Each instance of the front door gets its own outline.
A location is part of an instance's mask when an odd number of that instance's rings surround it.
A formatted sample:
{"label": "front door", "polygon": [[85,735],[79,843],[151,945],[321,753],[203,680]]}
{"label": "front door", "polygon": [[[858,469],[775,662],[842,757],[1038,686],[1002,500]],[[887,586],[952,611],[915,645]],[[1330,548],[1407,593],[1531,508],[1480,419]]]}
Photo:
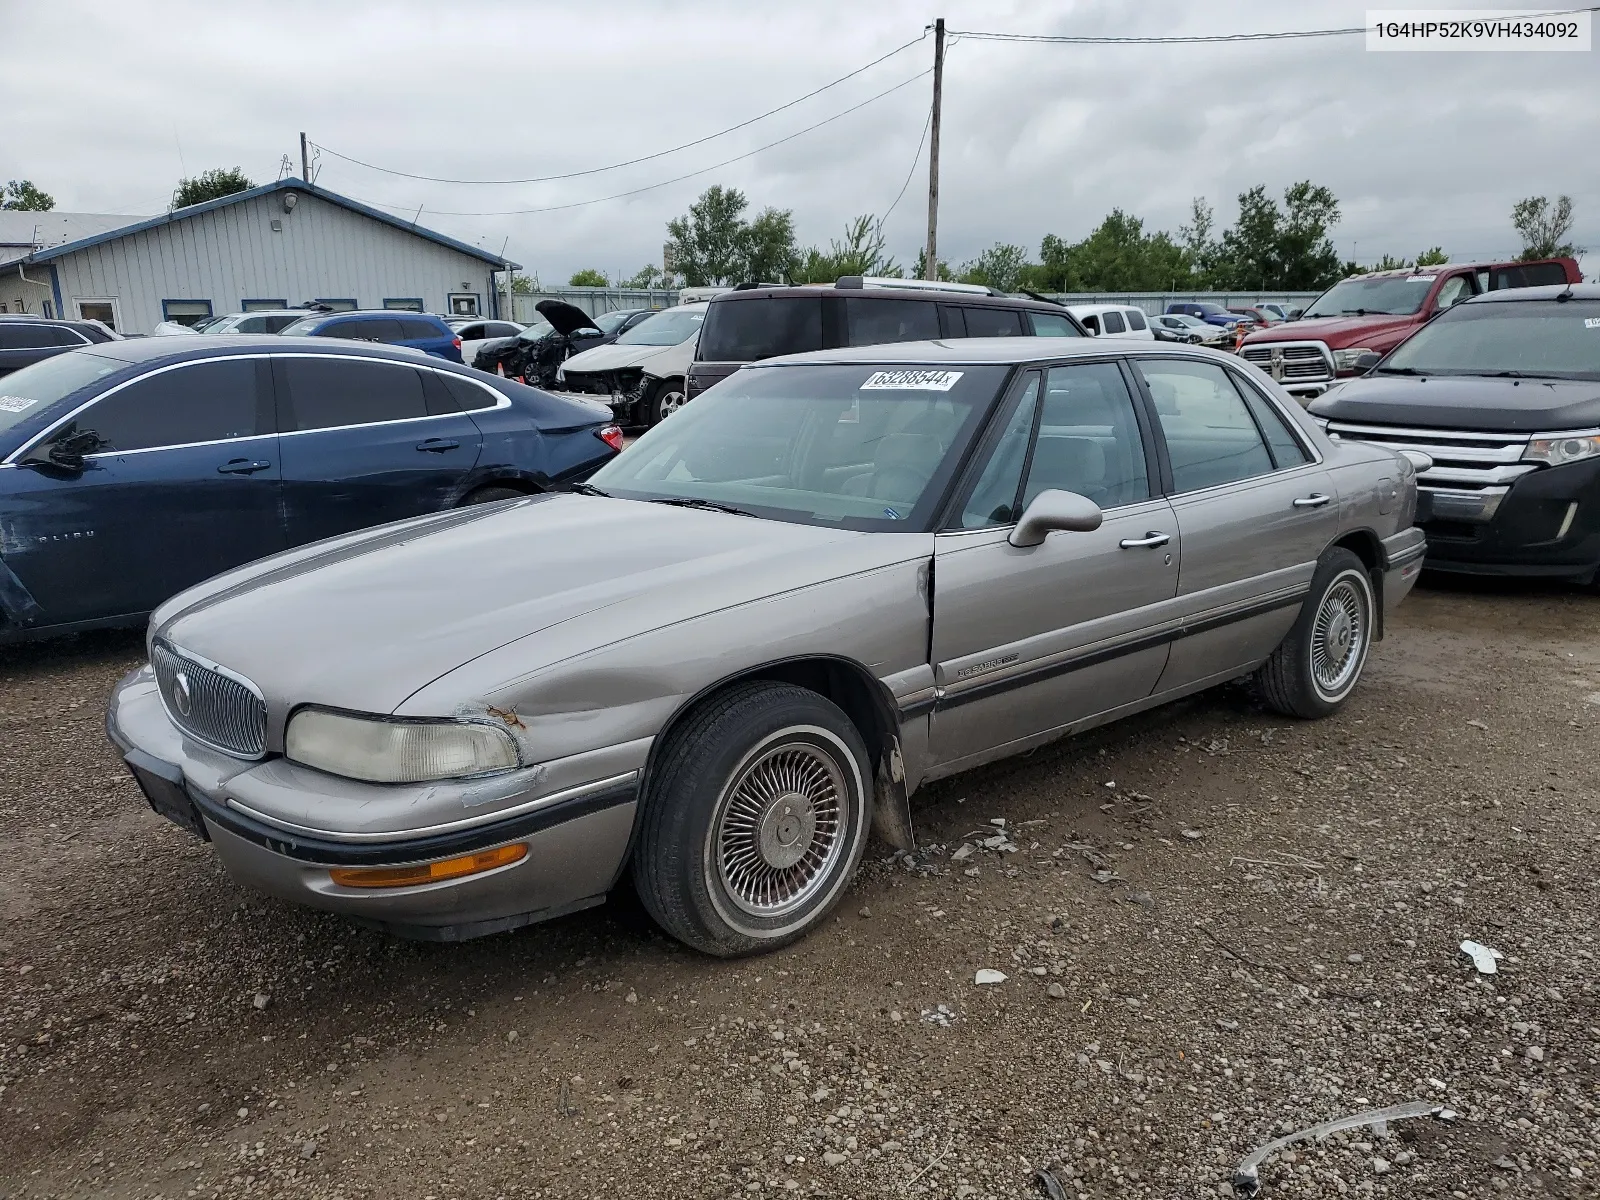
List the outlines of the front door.
{"label": "front door", "polygon": [[273,357],[279,392],[286,535],[291,546],[451,507],[460,497],[481,449],[482,437],[473,419],[461,410],[446,388],[425,384],[426,369],[391,360],[350,356],[285,354]]}
{"label": "front door", "polygon": [[[1117,362],[1057,367],[1026,375],[952,526],[935,539],[933,660],[940,697],[932,721],[932,758],[948,770],[998,756],[1006,748],[1149,696],[1167,663],[1168,643],[1152,632],[1165,618],[1179,578],[1180,535],[1171,509],[1153,482],[1158,477],[1135,400]],[[1007,539],[1028,502],[1046,488],[1078,492],[1100,504],[1105,518],[1096,532],[1055,532],[1037,547],[1015,548]]]}
{"label": "front door", "polygon": [[1337,534],[1339,507],[1331,478],[1273,402],[1239,374],[1216,363],[1174,358],[1139,359],[1136,366],[1150,395],[1170,461],[1173,486],[1170,498],[1184,550],[1176,613],[1184,625],[1159,686],[1162,691],[1230,678],[1264,660],[1292,626],[1321,554]]}
{"label": "front door", "polygon": [[195,362],[159,369],[114,388],[50,436],[55,441],[70,432],[94,431],[102,448],[86,456],[81,472],[36,463],[12,467],[4,501],[11,514],[6,559],[41,609],[31,624],[43,626],[146,613],[179,591],[223,571],[286,548],[279,513],[279,464],[271,398],[264,359],[241,358]]}

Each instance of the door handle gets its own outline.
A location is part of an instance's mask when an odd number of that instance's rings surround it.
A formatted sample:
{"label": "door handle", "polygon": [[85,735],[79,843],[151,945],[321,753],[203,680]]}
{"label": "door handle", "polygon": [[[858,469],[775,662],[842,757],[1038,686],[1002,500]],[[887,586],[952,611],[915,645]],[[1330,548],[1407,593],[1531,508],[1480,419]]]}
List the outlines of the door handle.
{"label": "door handle", "polygon": [[429,438],[417,444],[416,449],[421,452],[440,453],[460,447],[460,442],[453,439]]}
{"label": "door handle", "polygon": [[1317,493],[1307,497],[1298,498],[1293,501],[1293,508],[1319,508],[1329,503],[1331,498],[1325,494]]}
{"label": "door handle", "polygon": [[239,458],[230,460],[217,468],[218,473],[249,475],[264,470],[270,469],[272,464],[268,461]]}
{"label": "door handle", "polygon": [[1150,531],[1143,539],[1124,539],[1119,542],[1119,547],[1123,549],[1144,548],[1153,548],[1163,546],[1170,542],[1170,535],[1157,531]]}

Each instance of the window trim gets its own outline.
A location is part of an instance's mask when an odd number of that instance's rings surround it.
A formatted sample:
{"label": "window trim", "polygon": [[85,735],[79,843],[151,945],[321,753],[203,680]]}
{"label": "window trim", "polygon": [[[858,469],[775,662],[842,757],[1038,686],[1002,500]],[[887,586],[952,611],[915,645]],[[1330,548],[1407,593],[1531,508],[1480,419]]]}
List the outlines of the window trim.
{"label": "window trim", "polygon": [[383,299],[382,306],[384,310],[419,313],[426,313],[425,301],[420,297],[391,297]]}
{"label": "window trim", "polygon": [[[255,313],[287,310],[289,306],[286,299],[252,298],[245,298],[241,300],[241,313]],[[271,306],[251,308],[251,305],[262,306]]]}
{"label": "window trim", "polygon": [[[169,363],[122,381],[78,405],[9,455],[0,466],[14,466],[31,450],[47,441],[64,426],[97,403],[130,385],[169,371],[196,364],[224,361],[261,360],[273,361],[286,358],[337,359],[364,362],[381,362],[450,376],[489,392],[497,402],[488,408],[353,425],[325,427],[309,430],[295,430],[253,435],[249,438],[225,439],[142,448],[137,450],[101,452],[84,457],[123,456],[154,451],[230,444],[263,437],[281,437],[395,424],[487,413],[511,407],[511,399],[488,384],[467,376],[439,370],[426,363],[410,363],[372,356],[343,353],[324,354],[305,352],[257,352],[208,356]],[[273,388],[277,391],[277,375],[273,371]]]}
{"label": "window trim", "polygon": [[114,330],[121,333],[122,327],[122,315],[120,309],[120,299],[114,296],[96,295],[76,295],[72,297],[72,305],[77,311],[77,320],[98,320],[84,314],[82,306],[86,303],[96,305],[105,305],[110,306],[113,320],[107,324]]}
{"label": "window trim", "polygon": [[176,304],[186,304],[205,305],[207,311],[194,319],[205,319],[215,316],[213,303],[210,299],[194,298],[163,298],[161,302],[163,321],[174,321],[169,307]]}

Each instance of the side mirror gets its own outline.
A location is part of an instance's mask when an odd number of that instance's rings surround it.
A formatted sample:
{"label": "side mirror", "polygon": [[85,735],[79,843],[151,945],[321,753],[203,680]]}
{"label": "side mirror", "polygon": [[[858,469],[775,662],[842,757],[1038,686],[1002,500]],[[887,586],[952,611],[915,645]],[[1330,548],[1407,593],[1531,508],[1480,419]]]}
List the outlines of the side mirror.
{"label": "side mirror", "polygon": [[1304,309],[1294,308],[1289,310],[1286,320],[1293,321],[1300,319]]}
{"label": "side mirror", "polygon": [[1363,373],[1369,371],[1382,360],[1382,355],[1369,351],[1358,356],[1354,366],[1357,371]]}
{"label": "side mirror", "polygon": [[1098,529],[1104,516],[1099,506],[1084,496],[1070,491],[1050,489],[1039,493],[1027,507],[1008,539],[1009,544],[1018,547],[1030,547],[1043,543],[1049,533],[1057,530],[1066,531],[1089,532]]}
{"label": "side mirror", "polygon": [[81,472],[85,467],[85,456],[102,448],[103,440],[94,430],[79,430],[74,426],[70,425],[53,440],[36,446],[23,457],[22,462],[51,467],[71,472]]}

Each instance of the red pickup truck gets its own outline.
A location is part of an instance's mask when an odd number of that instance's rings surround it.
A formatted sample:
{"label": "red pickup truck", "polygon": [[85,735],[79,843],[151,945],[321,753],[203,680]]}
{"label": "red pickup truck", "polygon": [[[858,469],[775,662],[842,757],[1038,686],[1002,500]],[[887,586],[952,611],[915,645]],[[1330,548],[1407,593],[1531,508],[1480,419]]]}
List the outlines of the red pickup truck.
{"label": "red pickup truck", "polygon": [[1501,289],[1582,282],[1582,275],[1574,258],[1560,258],[1530,262],[1451,264],[1348,276],[1308,305],[1298,319],[1250,334],[1240,344],[1238,354],[1265,370],[1288,391],[1310,398],[1324,392],[1336,379],[1357,375],[1356,360],[1365,353],[1386,354],[1439,312],[1473,296]]}

